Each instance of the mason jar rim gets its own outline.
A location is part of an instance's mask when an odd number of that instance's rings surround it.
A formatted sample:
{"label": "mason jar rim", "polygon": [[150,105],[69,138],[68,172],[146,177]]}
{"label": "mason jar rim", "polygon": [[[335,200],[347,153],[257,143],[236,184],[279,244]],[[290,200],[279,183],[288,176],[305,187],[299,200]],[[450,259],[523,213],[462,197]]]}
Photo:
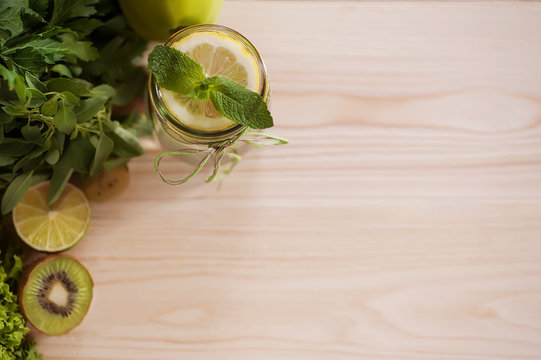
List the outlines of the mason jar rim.
{"label": "mason jar rim", "polygon": [[[246,127],[240,124],[236,124],[228,128],[222,130],[209,132],[197,130],[186,126],[169,111],[162,100],[162,94],[154,77],[151,73],[149,76],[148,89],[150,103],[159,116],[160,126],[172,137],[179,136],[183,141],[187,141],[191,143],[202,144],[229,139],[244,131]],[[250,52],[256,61],[258,66],[261,87],[260,94],[266,102],[268,100],[270,91],[266,66],[258,51],[253,44],[240,33],[228,27],[214,24],[199,24],[186,27],[179,30],[172,35],[164,45],[171,46],[179,37],[183,37],[198,31],[216,31],[227,35],[242,43],[246,49]]]}

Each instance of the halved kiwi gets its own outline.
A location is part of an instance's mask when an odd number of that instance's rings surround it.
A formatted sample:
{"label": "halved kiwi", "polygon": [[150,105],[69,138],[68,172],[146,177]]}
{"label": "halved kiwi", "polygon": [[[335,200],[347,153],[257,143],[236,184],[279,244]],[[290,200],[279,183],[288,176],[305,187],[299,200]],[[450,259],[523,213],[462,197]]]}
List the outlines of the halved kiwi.
{"label": "halved kiwi", "polygon": [[49,335],[60,335],[66,333],[80,323],[87,313],[92,297],[93,282],[88,272],[79,262],[72,258],[64,256],[49,256],[40,261],[29,270],[25,279],[21,284],[19,298],[23,312],[30,323],[38,330]]}

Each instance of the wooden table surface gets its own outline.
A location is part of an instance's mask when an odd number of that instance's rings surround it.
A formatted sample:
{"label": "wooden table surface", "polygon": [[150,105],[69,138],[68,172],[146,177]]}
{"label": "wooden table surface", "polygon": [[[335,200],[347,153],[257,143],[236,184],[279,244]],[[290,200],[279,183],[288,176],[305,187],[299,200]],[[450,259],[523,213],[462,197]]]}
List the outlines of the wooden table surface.
{"label": "wooden table surface", "polygon": [[[159,150],[149,143],[147,154],[131,162],[131,185],[116,201],[93,205],[93,220],[87,236],[71,253],[87,266],[95,281],[95,295],[89,314],[77,329],[62,337],[36,336],[45,359],[321,360],[371,359],[422,360],[541,359],[541,2],[437,2],[241,1],[226,0],[220,22],[236,29],[252,40],[267,62],[272,84],[272,109],[277,126],[270,132],[289,138],[291,145],[251,150],[232,175],[220,184],[191,184],[180,187],[165,186],[153,173],[152,163]],[[186,170],[180,163],[168,162],[171,171]]]}

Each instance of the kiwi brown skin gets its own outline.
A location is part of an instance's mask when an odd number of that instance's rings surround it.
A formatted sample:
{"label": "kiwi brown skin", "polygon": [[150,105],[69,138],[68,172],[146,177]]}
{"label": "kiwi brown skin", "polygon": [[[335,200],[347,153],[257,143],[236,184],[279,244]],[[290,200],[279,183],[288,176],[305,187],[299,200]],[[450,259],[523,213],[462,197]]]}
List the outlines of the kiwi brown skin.
{"label": "kiwi brown skin", "polygon": [[[28,266],[24,270],[19,281],[18,294],[18,300],[20,309],[23,315],[28,322],[31,323],[25,311],[23,304],[23,292],[26,285],[28,281],[30,275],[35,268],[46,260],[57,256],[53,255],[51,256],[45,256],[35,261]],[[47,335],[40,330],[33,326],[33,323],[32,326],[39,332],[43,334]]]}
{"label": "kiwi brown skin", "polygon": [[[27,315],[23,303],[23,291],[28,281],[29,277],[35,268],[46,261],[61,257],[66,258],[70,258],[76,261],[88,272],[88,269],[72,256],[62,255],[53,255],[49,255],[41,258],[30,264],[27,269],[24,270],[19,283],[18,294],[18,300],[21,311],[25,318],[32,326],[36,330],[40,333],[46,335],[53,336],[41,330],[34,326],[34,325]],[[86,316],[90,307],[89,306],[83,316],[82,319]],[[93,291],[89,300],[91,304],[93,296]],[[71,328],[68,332],[72,330],[77,327],[80,323]],[[94,279],[90,278],[92,287],[94,284],[93,280]],[[62,333],[57,335],[63,335]]]}
{"label": "kiwi brown skin", "polygon": [[82,190],[90,202],[104,202],[117,196],[124,192],[124,190],[128,187],[130,180],[130,175],[128,167],[124,165],[108,171],[103,170],[94,178],[89,178],[83,183]]}

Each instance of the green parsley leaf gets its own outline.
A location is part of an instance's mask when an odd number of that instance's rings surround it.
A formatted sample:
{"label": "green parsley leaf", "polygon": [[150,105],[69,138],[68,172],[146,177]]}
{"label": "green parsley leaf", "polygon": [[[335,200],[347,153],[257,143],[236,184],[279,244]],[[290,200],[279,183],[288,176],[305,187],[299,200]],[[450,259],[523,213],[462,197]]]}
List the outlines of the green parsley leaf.
{"label": "green parsley leaf", "polygon": [[30,51],[41,55],[40,60],[52,65],[57,61],[61,60],[68,51],[66,47],[63,43],[52,38],[43,38],[41,33],[40,36],[32,35],[25,41],[5,51],[4,54],[8,55],[14,52],[26,49],[26,52]]}
{"label": "green parsley leaf", "polygon": [[74,34],[70,33],[66,33],[58,36],[62,39],[62,45],[65,49],[67,53],[75,55],[78,58],[84,61],[91,61],[97,59],[98,55],[98,52],[96,48],[92,46],[92,43],[88,41],[79,41]]}
{"label": "green parsley leaf", "polygon": [[43,18],[47,17],[48,13],[49,1],[47,0],[29,0],[29,5],[31,9],[37,13]]}
{"label": "green parsley leaf", "polygon": [[10,7],[1,11],[0,12],[0,28],[9,32],[13,36],[20,34],[23,30],[23,23],[20,14],[20,9],[15,7]]}
{"label": "green parsley leaf", "polygon": [[63,25],[76,32],[81,37],[87,36],[91,33],[97,28],[103,25],[103,22],[95,18],[78,18],[80,19],[75,19]]}
{"label": "green parsley leaf", "polygon": [[53,25],[61,24],[66,21],[72,18],[79,17],[87,17],[96,13],[96,10],[94,6],[99,0],[54,0],[54,5],[52,17],[50,22],[52,26]]}
{"label": "green parsley leaf", "polygon": [[35,51],[31,48],[25,48],[18,50],[10,55],[14,68],[18,69],[21,74],[23,74],[28,71],[35,74],[40,74],[44,71],[45,67],[43,66],[44,58],[40,53]]}
{"label": "green parsley leaf", "polygon": [[161,87],[183,94],[187,94],[197,85],[206,78],[202,66],[180,51],[168,46],[161,45],[157,45],[148,56],[148,66],[153,75]]}
{"label": "green parsley leaf", "polygon": [[70,70],[66,65],[62,64],[58,63],[60,64],[55,64],[54,66],[50,68],[50,70],[59,74],[67,77],[72,78],[73,76]]}

